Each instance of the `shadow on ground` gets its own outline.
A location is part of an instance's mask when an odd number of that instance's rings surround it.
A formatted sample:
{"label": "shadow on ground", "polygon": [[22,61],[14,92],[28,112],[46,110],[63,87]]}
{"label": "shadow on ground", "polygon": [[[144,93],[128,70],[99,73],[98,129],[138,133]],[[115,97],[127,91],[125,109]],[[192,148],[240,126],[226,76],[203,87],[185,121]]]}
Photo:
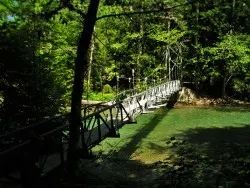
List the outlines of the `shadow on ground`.
{"label": "shadow on ground", "polygon": [[[151,165],[142,164],[136,161],[110,162],[103,166],[99,164],[104,169],[108,167],[113,170],[113,177],[118,177],[113,185],[119,187],[191,187],[210,188],[223,187],[227,188],[240,187],[250,187],[250,125],[242,125],[242,127],[235,127],[229,126],[225,128],[200,128],[190,129],[177,135],[174,135],[170,140],[166,140],[166,144],[168,145],[168,152],[172,153],[168,158]],[[162,150],[162,146],[152,145],[153,150],[154,149]],[[140,138],[144,138],[142,134]],[[109,181],[108,185],[112,185]],[[134,143],[139,142],[135,140]],[[111,179],[106,177],[106,179]]]}
{"label": "shadow on ground", "polygon": [[218,111],[229,112],[242,112],[249,113],[250,111],[250,110],[249,106],[217,106],[219,107],[214,107],[212,108]]}
{"label": "shadow on ground", "polygon": [[148,122],[142,126],[138,132],[129,139],[131,139],[129,143],[124,146],[117,151],[117,154],[121,154],[124,156],[121,158],[129,159],[134,153],[138,148],[141,141],[149,135],[168,113],[170,109],[164,108],[163,108],[156,111],[153,118]]}
{"label": "shadow on ground", "polygon": [[[111,158],[97,159],[90,161],[82,161],[81,169],[77,180],[72,184],[63,184],[63,187],[99,187],[103,188],[118,187],[138,187],[151,188],[155,187],[186,188],[239,188],[250,187],[250,125],[243,125],[239,127],[230,126],[223,128],[199,128],[189,129],[179,134],[173,136],[165,143],[168,149],[161,152],[167,152],[171,155],[164,160],[151,164],[144,164],[138,161],[134,161],[126,159],[113,159]],[[120,149],[131,154],[135,151],[137,144],[155,127],[148,127],[145,124],[144,130],[136,135],[126,147]],[[161,145],[151,144],[152,149],[161,150],[165,148]],[[154,117],[155,124],[161,120],[161,116]]]}
{"label": "shadow on ground", "polygon": [[242,125],[242,127],[235,127],[229,126],[225,128],[200,128],[190,129],[180,134],[175,135],[175,139],[167,142],[172,155],[164,162],[166,167],[172,165],[173,165],[174,169],[165,170],[164,175],[161,176],[161,179],[165,179],[170,187],[227,187],[250,187],[250,125]]}

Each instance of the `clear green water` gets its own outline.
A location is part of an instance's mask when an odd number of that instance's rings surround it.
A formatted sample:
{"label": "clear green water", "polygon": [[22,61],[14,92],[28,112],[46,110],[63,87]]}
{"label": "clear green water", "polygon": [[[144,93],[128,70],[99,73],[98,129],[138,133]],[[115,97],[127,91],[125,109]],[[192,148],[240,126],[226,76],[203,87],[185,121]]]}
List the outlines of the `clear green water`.
{"label": "clear green water", "polygon": [[231,139],[235,137],[235,140],[241,140],[250,141],[250,115],[250,109],[244,108],[229,107],[207,108],[184,107],[180,108],[175,108],[170,110],[164,109],[160,109],[151,114],[141,115],[137,118],[137,124],[130,124],[126,125],[119,131],[121,136],[120,138],[107,138],[92,150],[94,154],[109,154],[119,158],[139,160],[144,163],[151,163],[162,160],[171,155],[170,151],[168,149],[170,140],[184,140],[188,139],[191,143],[193,138],[198,143],[222,142]]}

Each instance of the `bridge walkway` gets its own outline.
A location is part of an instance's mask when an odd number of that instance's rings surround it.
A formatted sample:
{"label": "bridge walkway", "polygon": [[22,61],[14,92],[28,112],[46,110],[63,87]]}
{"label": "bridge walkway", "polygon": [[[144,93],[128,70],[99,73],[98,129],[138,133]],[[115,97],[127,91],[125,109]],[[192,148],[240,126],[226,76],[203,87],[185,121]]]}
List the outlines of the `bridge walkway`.
{"label": "bridge walkway", "polygon": [[[36,158],[36,165],[39,169],[42,176],[48,173],[59,166],[64,164],[67,158],[69,125],[69,113],[28,127],[10,134],[0,136],[0,142],[1,146],[0,153],[0,182],[9,181],[13,181],[20,182],[22,166],[20,166],[25,160],[27,154]],[[135,117],[142,113],[147,113],[148,110],[157,108],[165,104],[173,94],[180,90],[180,80],[174,80],[149,88],[145,91],[140,93],[137,91],[122,93],[124,100],[115,99],[106,103],[103,103],[87,106],[83,108],[83,114],[81,132],[81,143],[79,143],[80,147],[89,150],[107,137],[119,137],[116,131],[126,124],[134,121]],[[92,112],[88,116],[86,112],[91,109]]]}

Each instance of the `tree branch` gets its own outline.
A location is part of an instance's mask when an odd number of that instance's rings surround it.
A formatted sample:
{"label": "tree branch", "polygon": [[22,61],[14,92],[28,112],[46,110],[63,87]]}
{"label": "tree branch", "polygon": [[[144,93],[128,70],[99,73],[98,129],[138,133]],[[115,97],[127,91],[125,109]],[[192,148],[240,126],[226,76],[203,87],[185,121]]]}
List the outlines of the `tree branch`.
{"label": "tree branch", "polygon": [[64,8],[66,8],[62,6],[60,7],[59,7],[53,10],[46,12],[42,13],[41,16],[42,17],[47,21],[49,20],[61,10]]}
{"label": "tree branch", "polygon": [[233,76],[234,76],[233,72],[229,77],[225,83],[226,86],[232,77]]}
{"label": "tree branch", "polygon": [[85,12],[84,14],[81,10],[74,7],[70,0],[67,0],[67,4],[66,2],[65,5],[69,10],[74,11],[77,13],[83,18],[85,17]]}
{"label": "tree branch", "polygon": [[[69,8],[68,9],[77,13],[83,18],[85,17],[85,14],[80,10],[75,8],[72,4],[70,0],[62,0],[59,7],[54,10],[43,13],[42,16],[45,17],[46,20],[48,20],[53,16],[59,12],[61,10],[65,8]],[[49,4],[51,4],[53,0],[51,1],[50,2],[45,5],[47,6]]]}
{"label": "tree branch", "polygon": [[98,20],[110,17],[115,17],[128,16],[133,15],[148,14],[154,13],[163,12],[178,8],[179,7],[185,6],[191,4],[192,4],[198,1],[199,0],[195,0],[193,1],[189,1],[191,2],[181,4],[174,6],[166,8],[164,8],[156,10],[149,10],[141,11],[129,12],[125,12],[117,14],[113,14],[105,15],[101,16],[96,19],[98,22]]}

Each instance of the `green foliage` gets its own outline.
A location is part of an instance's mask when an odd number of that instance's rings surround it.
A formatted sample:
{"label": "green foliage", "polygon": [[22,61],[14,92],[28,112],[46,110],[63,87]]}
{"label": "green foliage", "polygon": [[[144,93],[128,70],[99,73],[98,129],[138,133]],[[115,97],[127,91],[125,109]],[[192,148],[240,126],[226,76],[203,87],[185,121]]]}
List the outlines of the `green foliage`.
{"label": "green foliage", "polygon": [[237,77],[232,80],[233,82],[233,87],[235,91],[235,96],[236,96],[243,100],[248,100],[249,102],[250,98],[249,96],[250,86],[250,77],[249,73],[247,73],[244,78],[244,74],[242,77]]}
{"label": "green foliage", "polygon": [[[249,84],[250,59],[249,54],[250,41],[249,36],[250,27],[249,16],[250,3],[242,0],[235,2],[235,7],[230,1],[202,1],[167,11],[146,14],[130,15],[100,19],[96,23],[92,41],[95,45],[92,64],[90,88],[84,88],[85,95],[89,92],[93,99],[100,98],[101,85],[108,82],[111,86],[104,86],[103,92],[112,94],[112,89],[116,84],[116,76],[127,78],[132,77],[132,69],[135,69],[135,80],[154,79],[158,80],[165,78],[167,70],[165,59],[165,52],[167,48],[176,49],[182,44],[182,64],[184,80],[195,82],[197,88],[208,88],[209,84],[203,84],[212,78],[217,84],[212,90],[221,90],[223,78],[226,86],[233,96],[246,96],[250,93]],[[74,70],[74,63],[79,40],[79,35],[83,27],[84,20],[79,13],[87,10],[90,1],[75,0],[71,2],[72,8],[64,1],[39,0],[35,2],[30,0],[25,1],[17,0],[1,0],[6,6],[0,4],[1,46],[1,63],[0,67],[1,92],[5,102],[9,99],[24,96],[31,90],[44,96],[43,100],[51,101],[58,97],[58,105],[62,101],[69,103],[71,98]],[[182,0],[175,1],[171,0],[123,1],[102,1],[98,12],[98,16],[128,12],[160,9],[187,2]],[[23,69],[35,71],[39,76],[33,79],[14,74],[13,70],[23,74]],[[119,91],[128,88],[128,82],[120,83]],[[146,87],[144,82],[138,82],[136,86],[141,90]],[[177,58],[177,54],[170,54],[172,60]],[[40,83],[39,87],[35,87],[35,82]],[[15,91],[7,91],[7,86]],[[7,93],[17,93],[12,97]],[[6,46],[10,47],[7,51],[3,50]],[[83,85],[87,86],[86,77]],[[85,66],[85,76],[88,70]]]}
{"label": "green foliage", "polygon": [[[235,96],[233,92],[236,92],[234,79],[240,79],[243,83],[246,78],[246,74],[249,70],[249,53],[248,49],[249,43],[249,25],[241,19],[248,19],[249,11],[247,14],[245,8],[249,8],[249,4],[247,4],[243,1],[235,1],[231,2],[223,1],[215,1],[211,2],[203,1],[199,1],[201,2],[190,5],[190,9],[184,10],[184,18],[187,28],[186,36],[189,40],[186,44],[187,48],[183,59],[184,63],[183,67],[184,79],[194,81],[197,89],[204,88],[203,92],[207,92],[205,88],[211,88],[207,90],[213,90],[216,94],[226,87],[231,96]],[[207,83],[213,79],[212,85]]]}
{"label": "green foliage", "polygon": [[113,89],[112,88],[109,84],[105,84],[103,87],[103,92],[104,94],[113,93]]}
{"label": "green foliage", "polygon": [[115,94],[113,93],[106,93],[106,94],[99,92],[100,93],[96,92],[92,92],[87,95],[84,95],[83,98],[84,100],[101,101],[108,101],[112,100],[115,96]]}
{"label": "green foliage", "polygon": [[69,11],[69,10],[65,9],[58,14],[53,17],[50,21],[45,24],[46,30],[49,30],[48,34],[43,38],[43,43],[41,44],[40,53],[42,58],[44,58],[44,62],[49,65],[50,69],[54,75],[55,79],[55,83],[60,84],[63,89],[64,87],[63,99],[69,102],[72,88],[73,78],[73,74],[74,60],[76,56],[76,49],[77,47],[75,41],[76,41],[81,28],[80,24],[78,20],[73,20],[70,18],[75,17],[80,18],[76,14]]}
{"label": "green foliage", "polygon": [[138,92],[142,92],[146,90],[148,86],[146,82],[144,81],[143,82],[139,82],[136,84],[136,88],[140,91]]}
{"label": "green foliage", "polygon": [[1,107],[0,119],[1,129],[11,130],[12,129],[16,129],[29,124],[57,114],[63,104],[61,97],[61,87],[54,82],[54,78],[52,73],[39,57],[37,50],[40,41],[30,37],[31,33],[36,31],[30,29],[31,28],[29,24],[18,25],[17,23],[6,23],[1,28],[0,35],[2,39],[0,45],[6,46],[0,50],[1,58],[1,66],[0,70],[1,74],[0,79],[1,86],[0,88],[3,100]]}
{"label": "green foliage", "polygon": [[148,36],[149,38],[158,42],[164,43],[170,45],[176,44],[176,43],[180,41],[180,40],[185,34],[186,33],[182,31],[177,29],[172,29],[171,31],[167,32],[166,27],[165,29],[161,28],[163,26],[153,24],[151,26],[150,24],[149,32],[150,34]]}
{"label": "green foliage", "polygon": [[[239,91],[239,79],[243,82],[246,81],[246,77],[243,78],[242,75],[246,75],[249,71],[250,63],[250,54],[249,45],[250,37],[247,35],[242,35],[226,35],[222,37],[220,42],[218,42],[212,47],[202,48],[202,58],[205,62],[203,68],[210,77],[219,78],[223,77],[228,83],[232,77],[233,79],[233,88]],[[246,92],[248,90],[243,90]]]}

